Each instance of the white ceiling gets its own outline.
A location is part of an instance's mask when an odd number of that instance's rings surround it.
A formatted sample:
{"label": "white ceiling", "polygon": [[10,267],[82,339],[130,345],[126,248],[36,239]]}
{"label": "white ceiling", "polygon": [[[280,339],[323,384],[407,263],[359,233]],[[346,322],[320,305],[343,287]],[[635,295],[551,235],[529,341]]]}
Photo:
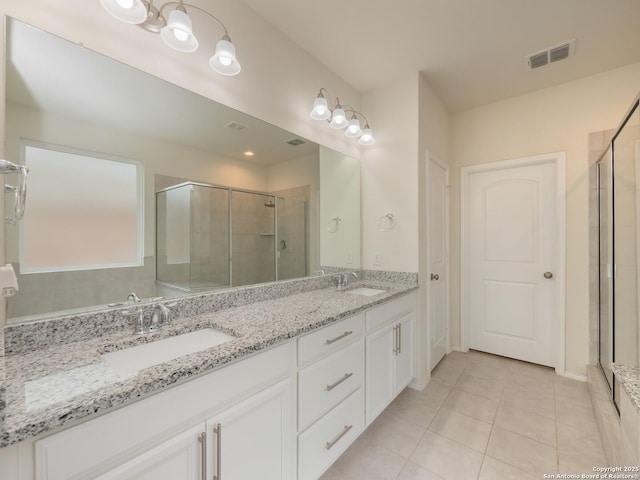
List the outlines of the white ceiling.
{"label": "white ceiling", "polygon": [[[311,154],[318,151],[318,145],[310,142],[295,147],[285,143],[297,137],[291,133],[239,112],[60,38],[11,19],[7,29],[7,100],[92,124],[133,133],[215,153],[228,158],[269,165]],[[237,122],[247,126],[247,130],[237,131],[224,127],[230,122]],[[242,154],[246,150],[253,150],[256,155],[249,160]]]}
{"label": "white ceiling", "polygon": [[[333,0],[311,1],[289,0],[243,0],[247,5],[363,94],[419,71],[424,73],[432,86],[452,112],[458,111],[530,92],[640,61],[640,0]],[[531,71],[527,66],[526,56],[574,38],[576,42],[575,57]]]}

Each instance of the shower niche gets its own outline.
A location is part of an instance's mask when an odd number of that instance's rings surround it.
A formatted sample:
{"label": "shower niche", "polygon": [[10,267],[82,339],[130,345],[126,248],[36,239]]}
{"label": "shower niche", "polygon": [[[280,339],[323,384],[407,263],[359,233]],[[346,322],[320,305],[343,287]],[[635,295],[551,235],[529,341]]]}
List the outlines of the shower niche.
{"label": "shower niche", "polygon": [[309,268],[308,253],[307,212],[307,202],[302,199],[284,197],[273,194],[240,190],[192,182],[185,182],[156,192],[156,281],[163,287],[191,292],[260,283],[306,276]]}

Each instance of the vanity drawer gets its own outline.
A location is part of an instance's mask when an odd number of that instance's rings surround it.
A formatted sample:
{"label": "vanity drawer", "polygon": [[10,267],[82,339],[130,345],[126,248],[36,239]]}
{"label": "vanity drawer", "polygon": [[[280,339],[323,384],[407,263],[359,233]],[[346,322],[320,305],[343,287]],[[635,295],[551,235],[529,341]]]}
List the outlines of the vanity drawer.
{"label": "vanity drawer", "polygon": [[335,461],[360,434],[364,427],[363,389],[359,388],[340,404],[312,426],[298,438],[298,467],[299,471],[298,480],[317,480],[324,471]]}
{"label": "vanity drawer", "polygon": [[414,293],[410,293],[406,295],[388,302],[368,311],[366,314],[366,332],[368,333],[374,331],[392,321],[403,316],[408,313],[414,311],[416,307],[416,297]]}
{"label": "vanity drawer", "polygon": [[299,432],[304,429],[362,385],[363,375],[364,341],[361,339],[355,343],[300,371],[298,378],[298,398]]}
{"label": "vanity drawer", "polygon": [[344,347],[345,346],[360,338],[364,327],[364,313],[359,314],[323,328],[308,335],[301,337],[298,341],[298,365],[302,365],[321,358]]}

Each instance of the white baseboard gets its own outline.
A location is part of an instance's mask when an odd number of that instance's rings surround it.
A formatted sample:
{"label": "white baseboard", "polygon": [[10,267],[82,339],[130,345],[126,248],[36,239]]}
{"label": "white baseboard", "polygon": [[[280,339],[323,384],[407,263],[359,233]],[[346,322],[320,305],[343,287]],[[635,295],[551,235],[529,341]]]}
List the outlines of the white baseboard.
{"label": "white baseboard", "polygon": [[454,351],[464,353],[468,353],[469,350],[467,349],[462,349],[461,347],[457,346],[450,346],[451,350]]}
{"label": "white baseboard", "polygon": [[415,379],[409,384],[409,388],[411,388],[415,390],[422,391],[425,389],[429,382],[431,378],[431,376],[429,372],[421,377]]}
{"label": "white baseboard", "polygon": [[566,371],[558,374],[560,375],[567,378],[574,380],[583,382],[587,382],[587,376],[583,374],[579,374],[571,372]]}

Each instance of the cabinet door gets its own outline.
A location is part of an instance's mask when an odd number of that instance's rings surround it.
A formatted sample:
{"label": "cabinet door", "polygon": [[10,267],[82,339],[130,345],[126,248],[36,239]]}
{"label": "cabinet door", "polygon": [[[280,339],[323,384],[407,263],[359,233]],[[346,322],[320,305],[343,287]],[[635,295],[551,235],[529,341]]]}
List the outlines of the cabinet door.
{"label": "cabinet door", "polygon": [[366,410],[366,420],[367,426],[386,408],[395,396],[396,391],[394,370],[396,365],[394,361],[396,338],[395,322],[367,336],[366,341],[366,380],[365,384],[366,392],[365,406]]}
{"label": "cabinet door", "polygon": [[208,469],[210,478],[216,477],[225,480],[247,480],[251,479],[270,480],[292,480],[295,467],[293,452],[293,439],[294,435],[291,380],[286,380],[252,397],[207,421],[207,429],[209,456]]}
{"label": "cabinet door", "polygon": [[203,423],[140,455],[111,471],[98,477],[97,480],[174,480],[178,479],[191,480],[200,480],[205,478],[202,465],[203,446],[201,442],[201,437],[205,427]]}
{"label": "cabinet door", "polygon": [[399,393],[414,379],[414,350],[413,341],[414,315],[411,313],[404,316],[393,324],[396,326],[397,338],[395,361],[395,395]]}

